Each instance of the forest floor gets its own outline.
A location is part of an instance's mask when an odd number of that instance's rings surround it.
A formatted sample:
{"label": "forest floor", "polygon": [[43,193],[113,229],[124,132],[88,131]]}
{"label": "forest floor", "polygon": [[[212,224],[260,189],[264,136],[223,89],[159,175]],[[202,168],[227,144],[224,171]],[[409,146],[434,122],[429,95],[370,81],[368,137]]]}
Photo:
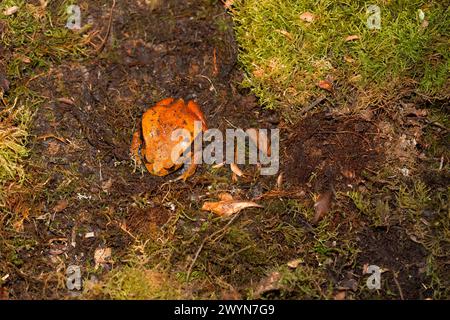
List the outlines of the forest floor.
{"label": "forest floor", "polygon": [[[448,100],[401,94],[381,105],[355,113],[345,113],[333,103],[332,95],[323,98],[294,123],[288,122],[278,111],[264,109],[250,90],[241,87],[245,75],[239,64],[232,19],[220,2],[199,0],[154,2],[150,1],[117,1],[112,11],[112,1],[80,0],[82,22],[90,25],[76,34],[64,28],[66,1],[55,1],[46,8],[37,0],[21,4],[16,15],[23,15],[21,22],[45,20],[30,33],[30,25],[15,24],[13,14],[0,21],[2,40],[0,44],[0,84],[3,88],[0,110],[0,133],[17,134],[17,139],[0,138],[14,146],[17,157],[0,148],[0,160],[15,161],[4,174],[0,194],[0,298],[7,299],[148,299],[171,298],[236,299],[247,298],[322,299],[449,299],[450,236],[448,142]],[[205,114],[210,128],[255,128],[280,129],[280,172],[284,176],[261,176],[255,165],[240,166],[246,175],[234,180],[229,166],[217,168],[203,164],[187,182],[167,182],[173,177],[155,177],[136,167],[129,155],[131,137],[142,114],[149,106],[166,97],[195,99]],[[229,218],[222,218],[200,209],[205,201],[216,201],[221,192],[229,192],[234,198],[258,202],[264,208],[249,208]],[[68,289],[66,271],[69,266],[80,266],[83,283],[82,291]],[[366,282],[370,275],[365,272],[370,264],[381,267],[381,289],[369,289]],[[314,223],[316,201],[328,202],[320,220]],[[1,12],[15,1],[1,3]]]}

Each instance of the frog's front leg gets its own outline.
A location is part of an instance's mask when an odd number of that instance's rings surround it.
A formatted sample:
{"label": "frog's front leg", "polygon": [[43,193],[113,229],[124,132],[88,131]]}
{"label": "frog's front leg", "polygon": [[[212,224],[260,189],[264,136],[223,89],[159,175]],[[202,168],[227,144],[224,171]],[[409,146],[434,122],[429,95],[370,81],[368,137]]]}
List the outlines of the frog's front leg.
{"label": "frog's front leg", "polygon": [[139,165],[142,163],[140,153],[140,149],[142,144],[141,135],[139,130],[135,131],[137,132],[134,132],[130,149],[131,156],[134,160],[137,165]]}

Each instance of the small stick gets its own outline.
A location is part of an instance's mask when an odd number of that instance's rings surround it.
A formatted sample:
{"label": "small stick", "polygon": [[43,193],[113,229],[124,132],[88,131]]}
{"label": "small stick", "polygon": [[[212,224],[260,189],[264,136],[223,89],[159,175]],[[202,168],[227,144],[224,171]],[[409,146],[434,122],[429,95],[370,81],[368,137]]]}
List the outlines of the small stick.
{"label": "small stick", "polygon": [[217,235],[226,230],[231,224],[239,215],[237,213],[224,227],[218,230],[207,237],[205,238],[199,247],[195,255],[194,256],[193,260],[190,265],[186,276],[186,282],[188,282],[190,278],[192,271],[193,268],[203,248],[207,241],[213,238]]}
{"label": "small stick", "polygon": [[214,48],[213,53],[213,75],[216,76],[217,76],[219,72],[218,71],[217,61],[216,52],[216,48]]}
{"label": "small stick", "polygon": [[393,272],[393,275],[394,281],[399,291],[400,296],[401,300],[405,300],[404,299],[403,293],[401,287],[399,283],[395,272]]}
{"label": "small stick", "polygon": [[113,10],[114,10],[116,4],[116,0],[113,0],[113,3],[111,8],[109,20],[108,25],[107,32],[99,48],[98,48],[96,53],[97,55],[101,53],[106,45],[106,43],[109,37],[112,25],[113,14]]}

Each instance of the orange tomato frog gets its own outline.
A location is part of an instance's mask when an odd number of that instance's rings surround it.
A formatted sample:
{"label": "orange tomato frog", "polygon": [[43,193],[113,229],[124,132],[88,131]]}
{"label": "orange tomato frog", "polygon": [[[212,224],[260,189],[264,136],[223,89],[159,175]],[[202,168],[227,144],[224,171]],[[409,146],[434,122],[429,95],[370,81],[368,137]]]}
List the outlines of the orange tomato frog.
{"label": "orange tomato frog", "polygon": [[[143,115],[137,130],[133,135],[130,151],[132,156],[138,165],[143,162],[148,171],[152,174],[158,176],[164,176],[177,170],[184,164],[178,161],[174,161],[172,155],[174,148],[178,146],[179,151],[175,151],[175,160],[180,159],[185,151],[189,148],[194,140],[194,123],[197,121],[201,122],[201,130],[206,131],[207,127],[204,115],[197,103],[190,101],[186,104],[183,99],[176,100],[172,98],[167,98],[157,103],[146,111]],[[185,180],[193,174],[196,169],[196,165],[193,160],[193,152],[190,153],[191,161],[188,167],[176,180]],[[173,142],[171,133],[178,129],[186,129],[190,134],[190,140],[180,143],[184,139],[181,136]]]}

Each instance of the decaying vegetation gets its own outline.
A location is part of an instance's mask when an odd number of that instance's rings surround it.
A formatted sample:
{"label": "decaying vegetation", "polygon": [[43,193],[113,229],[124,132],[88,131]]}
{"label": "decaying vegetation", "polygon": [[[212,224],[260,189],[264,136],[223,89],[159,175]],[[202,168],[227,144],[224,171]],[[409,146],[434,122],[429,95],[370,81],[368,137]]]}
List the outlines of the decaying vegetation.
{"label": "decaying vegetation", "polygon": [[[442,1],[373,1],[381,10],[381,30],[369,30],[366,25],[369,15],[365,1],[309,1],[241,0],[221,2],[212,0],[119,2],[78,0],[83,22],[81,30],[66,29],[67,7],[75,1],[39,1],[3,0],[0,9],[0,299],[100,298],[107,299],[249,298],[316,299],[449,299],[449,258],[450,250],[449,171],[449,6]],[[282,176],[260,177],[257,166],[241,166],[242,176],[237,177],[228,166],[203,166],[188,183],[171,183],[135,168],[128,154],[131,137],[142,111],[168,95],[197,100],[206,114],[209,126],[223,130],[229,127],[281,128],[282,139],[280,148]],[[263,208],[248,208],[226,218],[201,210],[204,203],[221,201],[224,192],[239,200],[258,203]],[[65,273],[69,264],[81,267],[83,290],[67,290]],[[366,285],[368,264],[383,268],[381,290],[369,290]]]}

